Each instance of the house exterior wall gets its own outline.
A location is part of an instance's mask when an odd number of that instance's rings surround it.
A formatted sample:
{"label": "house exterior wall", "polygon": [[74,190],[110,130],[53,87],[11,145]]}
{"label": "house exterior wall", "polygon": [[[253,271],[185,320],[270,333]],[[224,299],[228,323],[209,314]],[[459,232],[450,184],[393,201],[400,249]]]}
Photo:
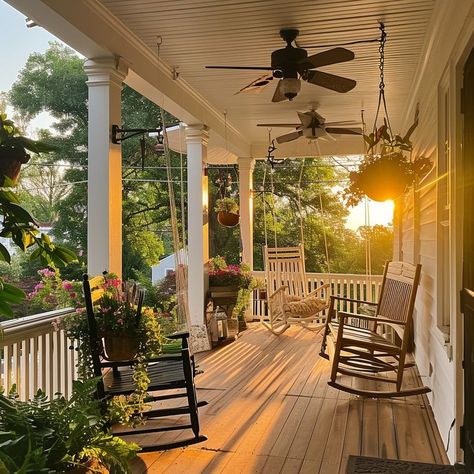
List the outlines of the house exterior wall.
{"label": "house exterior wall", "polygon": [[[463,64],[473,45],[474,31],[474,0],[437,1],[421,59],[411,92],[404,130],[412,123],[417,106],[420,113],[420,124],[413,136],[414,156],[428,156],[435,166],[414,189],[396,201],[394,258],[422,265],[422,276],[415,307],[414,328],[415,356],[423,382],[433,389],[428,396],[449,457],[452,462],[463,459],[459,445],[459,428],[462,424],[462,319],[459,309],[459,293],[461,286],[462,254],[462,227],[461,190],[458,177],[463,173],[460,168],[462,125],[460,102]],[[446,192],[447,203],[441,206],[442,192]],[[442,169],[441,162],[446,159],[447,173]],[[442,247],[442,233],[444,228],[446,245]],[[445,307],[441,303],[443,294],[447,295]]]}

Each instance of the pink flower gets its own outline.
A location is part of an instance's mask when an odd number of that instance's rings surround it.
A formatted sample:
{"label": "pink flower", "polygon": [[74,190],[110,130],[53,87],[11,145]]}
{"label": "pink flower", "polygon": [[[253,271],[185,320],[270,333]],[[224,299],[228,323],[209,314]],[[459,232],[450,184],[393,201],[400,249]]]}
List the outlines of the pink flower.
{"label": "pink flower", "polygon": [[34,290],[36,292],[37,292],[43,288],[44,288],[44,284],[41,282],[39,282],[39,283],[35,285]]}
{"label": "pink flower", "polygon": [[73,284],[68,281],[63,281],[62,284],[62,288],[65,290],[69,291],[73,289]]}
{"label": "pink flower", "polygon": [[123,325],[124,323],[123,319],[119,319],[118,321],[117,319],[117,323],[120,325]]}
{"label": "pink flower", "polygon": [[48,268],[43,268],[45,269],[38,270],[38,274],[44,277],[49,278],[53,277],[57,274],[56,273]]}

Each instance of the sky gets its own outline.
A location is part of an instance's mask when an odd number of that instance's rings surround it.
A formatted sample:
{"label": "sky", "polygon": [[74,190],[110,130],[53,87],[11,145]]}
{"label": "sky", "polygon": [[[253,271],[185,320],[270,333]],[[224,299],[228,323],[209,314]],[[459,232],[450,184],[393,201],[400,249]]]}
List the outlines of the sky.
{"label": "sky", "polygon": [[[44,52],[48,47],[49,42],[58,40],[43,28],[39,27],[27,28],[24,16],[2,0],[0,0],[0,29],[4,43],[0,68],[0,91],[8,91],[17,78],[19,72],[23,67],[29,55],[34,52]],[[393,206],[392,202],[380,203],[370,201],[370,225],[381,224],[386,225],[392,222]],[[346,225],[350,228],[355,230],[360,226],[365,225],[365,214],[364,203],[351,209]],[[42,113],[32,121],[29,133],[34,136],[36,129],[49,127],[53,121],[48,114]]]}

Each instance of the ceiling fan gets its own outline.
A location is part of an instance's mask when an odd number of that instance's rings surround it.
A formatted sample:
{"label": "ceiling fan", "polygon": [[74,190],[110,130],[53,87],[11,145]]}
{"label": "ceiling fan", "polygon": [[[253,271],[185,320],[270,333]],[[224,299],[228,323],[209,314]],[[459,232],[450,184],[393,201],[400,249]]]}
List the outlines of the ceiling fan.
{"label": "ceiling fan", "polygon": [[330,137],[330,135],[362,135],[362,129],[357,127],[353,128],[341,128],[340,125],[344,125],[357,124],[358,122],[351,121],[333,122],[326,122],[324,118],[314,110],[306,112],[297,112],[300,122],[299,124],[290,123],[270,124],[259,124],[256,126],[267,127],[283,127],[287,128],[294,127],[296,131],[277,137],[276,142],[280,144],[292,141],[297,139],[303,137],[313,140],[320,138]]}
{"label": "ceiling fan", "polygon": [[301,86],[301,79],[309,83],[342,93],[352,90],[356,84],[354,80],[316,70],[314,69],[324,66],[354,60],[354,53],[347,49],[339,47],[308,56],[307,50],[291,45],[300,32],[296,29],[282,29],[279,34],[288,45],[284,48],[274,51],[271,55],[271,66],[267,67],[225,66],[205,66],[209,69],[258,70],[270,72],[255,80],[238,92],[257,91],[270,83],[273,78],[279,79],[272,101],[279,102],[287,99],[292,100],[299,93]]}

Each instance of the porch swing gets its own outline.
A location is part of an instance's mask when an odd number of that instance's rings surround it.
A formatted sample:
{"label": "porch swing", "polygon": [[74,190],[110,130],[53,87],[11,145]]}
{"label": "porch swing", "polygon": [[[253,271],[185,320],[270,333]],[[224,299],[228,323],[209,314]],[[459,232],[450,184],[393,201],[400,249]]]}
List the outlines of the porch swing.
{"label": "porch swing", "polygon": [[[315,331],[322,329],[325,321],[323,314],[329,307],[330,284],[328,283],[322,285],[310,292],[308,286],[305,269],[304,244],[304,234],[301,204],[301,184],[304,168],[304,160],[303,158],[298,185],[298,209],[300,224],[300,244],[293,247],[279,247],[275,225],[276,221],[275,210],[273,172],[273,168],[270,174],[271,196],[272,203],[271,209],[274,231],[274,247],[269,247],[266,222],[266,198],[263,190],[264,222],[264,230],[265,238],[264,255],[265,275],[267,291],[268,321],[261,319],[262,324],[276,335],[280,335],[292,325],[297,324],[307,329]],[[327,261],[329,267],[329,260],[323,211],[323,230]],[[263,188],[265,185],[267,167],[264,168]],[[322,207],[322,199],[320,194],[320,203]]]}

